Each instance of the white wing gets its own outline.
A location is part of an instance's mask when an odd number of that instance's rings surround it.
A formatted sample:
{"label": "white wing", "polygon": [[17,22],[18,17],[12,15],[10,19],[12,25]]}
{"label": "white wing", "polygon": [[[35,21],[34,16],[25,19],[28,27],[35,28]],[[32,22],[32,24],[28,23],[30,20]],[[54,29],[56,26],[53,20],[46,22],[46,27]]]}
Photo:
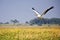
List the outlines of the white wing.
{"label": "white wing", "polygon": [[37,17],[41,17],[41,16],[33,7],[32,10],[33,8],[33,13],[34,11]]}

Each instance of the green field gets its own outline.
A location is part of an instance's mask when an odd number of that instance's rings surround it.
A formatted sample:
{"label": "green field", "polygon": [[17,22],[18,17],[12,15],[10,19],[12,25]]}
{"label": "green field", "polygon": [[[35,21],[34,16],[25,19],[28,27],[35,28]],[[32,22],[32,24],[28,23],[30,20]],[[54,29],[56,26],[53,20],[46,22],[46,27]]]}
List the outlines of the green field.
{"label": "green field", "polygon": [[54,27],[50,26],[52,27],[45,27],[43,26],[41,27],[37,26],[39,27],[34,26],[36,27],[30,26],[32,27],[28,26],[8,26],[4,25],[6,26],[0,26],[0,40],[60,40],[60,27],[58,26]]}

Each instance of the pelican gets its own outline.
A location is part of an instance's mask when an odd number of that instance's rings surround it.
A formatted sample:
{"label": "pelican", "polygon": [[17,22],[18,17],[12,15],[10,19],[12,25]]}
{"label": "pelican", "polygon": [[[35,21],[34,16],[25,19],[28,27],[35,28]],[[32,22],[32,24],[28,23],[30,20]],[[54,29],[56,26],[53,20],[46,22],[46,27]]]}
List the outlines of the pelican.
{"label": "pelican", "polygon": [[40,15],[40,13],[33,8],[32,9],[35,14],[36,14],[37,18],[40,18],[41,19],[43,15],[44,15],[50,10],[54,8],[54,6],[52,6],[47,9]]}

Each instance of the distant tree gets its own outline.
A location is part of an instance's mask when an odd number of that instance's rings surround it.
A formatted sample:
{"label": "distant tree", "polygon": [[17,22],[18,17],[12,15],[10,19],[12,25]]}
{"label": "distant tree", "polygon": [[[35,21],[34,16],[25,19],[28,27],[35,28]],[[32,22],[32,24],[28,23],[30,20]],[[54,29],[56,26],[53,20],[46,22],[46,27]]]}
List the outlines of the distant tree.
{"label": "distant tree", "polygon": [[15,24],[20,22],[16,19],[10,21],[14,24]]}
{"label": "distant tree", "polygon": [[0,24],[3,24],[3,22],[0,22]]}
{"label": "distant tree", "polygon": [[29,22],[27,21],[24,23],[29,24]]}
{"label": "distant tree", "polygon": [[5,22],[4,24],[9,24],[9,22]]}
{"label": "distant tree", "polygon": [[37,25],[48,24],[59,24],[60,26],[60,18],[55,18],[47,19],[49,18],[39,19],[36,18],[31,20],[28,22],[32,25],[37,24]]}

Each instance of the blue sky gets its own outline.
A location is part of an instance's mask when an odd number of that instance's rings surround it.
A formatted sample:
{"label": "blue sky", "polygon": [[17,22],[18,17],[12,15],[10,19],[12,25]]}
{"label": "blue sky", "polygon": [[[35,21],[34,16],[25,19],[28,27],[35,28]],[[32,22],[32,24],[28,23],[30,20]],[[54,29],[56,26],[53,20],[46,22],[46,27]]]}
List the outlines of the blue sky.
{"label": "blue sky", "polygon": [[0,22],[4,22],[9,21],[12,19],[16,19],[20,21],[21,23],[25,23],[23,22],[28,21],[37,17],[35,15],[31,8],[33,7],[41,14],[45,9],[50,7],[53,6],[54,6],[54,9],[50,10],[45,16],[42,17],[47,18],[60,18],[60,0],[0,0]]}

